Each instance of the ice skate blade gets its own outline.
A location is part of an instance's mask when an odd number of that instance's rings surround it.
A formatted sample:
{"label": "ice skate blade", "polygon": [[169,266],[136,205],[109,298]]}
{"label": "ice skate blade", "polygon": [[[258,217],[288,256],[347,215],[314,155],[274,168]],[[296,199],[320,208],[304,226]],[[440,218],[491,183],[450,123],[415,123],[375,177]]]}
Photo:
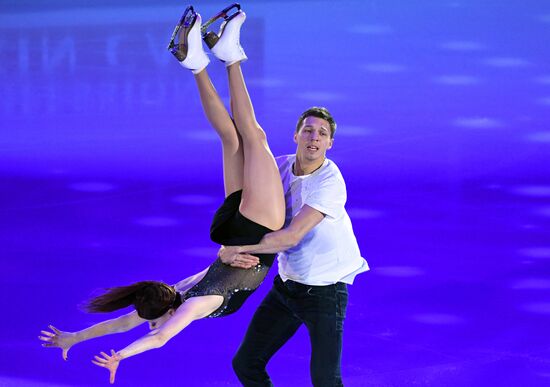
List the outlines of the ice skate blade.
{"label": "ice skate blade", "polygon": [[[206,21],[201,28],[201,32],[203,39],[209,48],[212,49],[218,41],[223,33],[223,29],[226,24],[236,16],[240,13],[241,7],[239,3],[234,3],[224,9],[217,14]],[[212,31],[208,31],[208,29],[216,20],[223,18],[224,22],[221,27],[218,35]],[[233,10],[233,13],[230,12]]]}
{"label": "ice skate blade", "polygon": [[[194,10],[193,6],[189,5],[186,9],[180,20],[176,26],[171,37],[169,44],[167,48],[177,59],[180,63],[186,59],[188,52],[188,37],[190,32],[193,28],[198,17],[198,14]],[[178,43],[175,43],[178,34],[183,27],[182,35],[178,41]]]}

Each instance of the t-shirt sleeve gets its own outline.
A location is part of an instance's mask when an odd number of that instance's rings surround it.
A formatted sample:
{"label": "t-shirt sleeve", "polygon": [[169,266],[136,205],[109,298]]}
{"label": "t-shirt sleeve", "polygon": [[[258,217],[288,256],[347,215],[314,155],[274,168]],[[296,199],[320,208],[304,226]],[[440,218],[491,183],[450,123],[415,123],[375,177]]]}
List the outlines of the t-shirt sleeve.
{"label": "t-shirt sleeve", "polygon": [[347,197],[345,183],[334,176],[332,176],[321,181],[316,189],[311,192],[303,203],[319,211],[329,217],[333,218],[337,218],[342,215]]}

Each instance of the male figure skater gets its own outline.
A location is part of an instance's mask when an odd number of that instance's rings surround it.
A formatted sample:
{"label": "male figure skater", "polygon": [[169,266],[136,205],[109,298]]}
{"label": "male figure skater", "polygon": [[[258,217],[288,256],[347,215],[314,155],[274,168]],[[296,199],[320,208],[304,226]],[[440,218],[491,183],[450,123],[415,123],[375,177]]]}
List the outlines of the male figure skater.
{"label": "male figure skater", "polygon": [[333,146],[336,123],[326,108],[313,107],[304,112],[299,118],[293,140],[297,145],[296,154],[277,157],[277,161],[285,192],[286,210],[285,228],[265,235],[259,244],[248,246],[232,246],[222,247],[219,254],[223,262],[236,267],[249,268],[257,264],[259,260],[250,254],[273,253],[280,252],[278,259],[279,274],[275,278],[273,286],[255,313],[240,347],[233,360],[233,367],[243,386],[271,386],[272,382],[266,371],[267,362],[293,335],[303,323],[307,328],[312,348],[310,367],[313,386],[342,386],[341,367],[342,336],[348,296],[347,285],[352,283],[356,275],[369,269],[366,261],[361,256],[349,217],[344,207],[346,200],[346,189],[344,180],[337,166],[330,160],[326,159],[326,151]]}

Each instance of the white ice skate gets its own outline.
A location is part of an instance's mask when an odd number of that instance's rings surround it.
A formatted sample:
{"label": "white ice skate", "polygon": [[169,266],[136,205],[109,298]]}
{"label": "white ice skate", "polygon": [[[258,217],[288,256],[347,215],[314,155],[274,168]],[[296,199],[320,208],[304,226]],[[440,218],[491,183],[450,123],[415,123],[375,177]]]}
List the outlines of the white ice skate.
{"label": "white ice skate", "polygon": [[209,59],[203,49],[201,37],[201,15],[195,12],[192,6],[188,6],[173,33],[168,48],[184,68],[190,69],[195,75],[203,70],[209,63]]}
{"label": "white ice skate", "polygon": [[[211,50],[215,57],[225,63],[226,67],[238,62],[247,60],[247,57],[240,43],[240,29],[246,18],[246,14],[240,10],[240,5],[235,3],[223,10],[215,16],[210,19],[202,26],[201,30],[203,38]],[[218,34],[211,31],[207,32],[208,27],[218,19],[224,18]],[[229,12],[235,8],[233,15]]]}

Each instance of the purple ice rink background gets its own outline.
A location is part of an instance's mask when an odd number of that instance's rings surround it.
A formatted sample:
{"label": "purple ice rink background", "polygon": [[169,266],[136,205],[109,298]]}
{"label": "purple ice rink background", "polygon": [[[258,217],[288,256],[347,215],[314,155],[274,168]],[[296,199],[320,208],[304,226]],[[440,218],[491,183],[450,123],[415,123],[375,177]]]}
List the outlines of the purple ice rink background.
{"label": "purple ice rink background", "polygon": [[[327,105],[338,122],[335,144],[328,156],[339,165],[348,185],[347,206],[361,250],[373,270],[357,277],[351,291],[344,336],[343,375],[346,386],[550,386],[550,3],[538,0],[482,1],[244,1],[248,17],[241,36],[249,61],[242,66],[257,113],[275,155],[294,152],[292,137],[297,116],[310,105]],[[214,260],[218,247],[208,239],[209,221],[223,195],[220,143],[203,116],[193,79],[165,49],[173,28],[187,4],[171,1],[20,0],[0,2],[0,239],[1,273],[0,386],[106,386],[108,373],[89,362],[95,353],[121,348],[147,331],[147,327],[79,344],[70,351],[68,363],[62,361],[59,350],[41,348],[37,335],[49,324],[72,332],[107,318],[83,313],[77,306],[97,289],[151,278],[173,283],[204,268]],[[277,267],[236,315],[196,322],[161,348],[121,362],[116,386],[239,386],[230,363],[254,311],[269,288]],[[303,328],[268,364],[275,386],[309,386],[309,340]],[[214,59],[208,69],[224,101],[229,102],[224,66]],[[205,19],[228,4],[217,0],[194,3]]]}

